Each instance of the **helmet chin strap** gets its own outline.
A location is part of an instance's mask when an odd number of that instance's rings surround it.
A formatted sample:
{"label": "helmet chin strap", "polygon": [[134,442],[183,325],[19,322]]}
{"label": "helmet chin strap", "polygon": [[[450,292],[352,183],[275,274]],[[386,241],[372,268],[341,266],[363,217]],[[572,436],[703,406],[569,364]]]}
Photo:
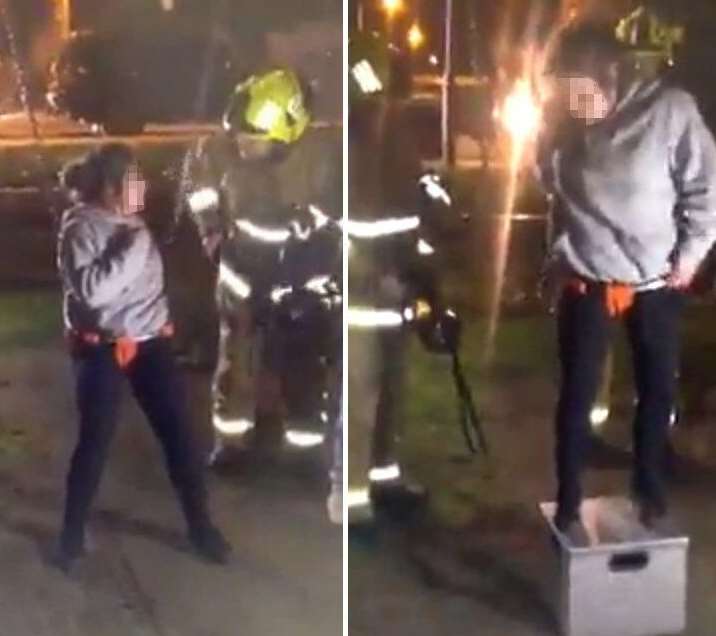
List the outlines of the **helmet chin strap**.
{"label": "helmet chin strap", "polygon": [[259,133],[239,133],[236,137],[236,141],[240,156],[245,159],[258,159],[270,157],[275,147],[276,142],[266,138]]}

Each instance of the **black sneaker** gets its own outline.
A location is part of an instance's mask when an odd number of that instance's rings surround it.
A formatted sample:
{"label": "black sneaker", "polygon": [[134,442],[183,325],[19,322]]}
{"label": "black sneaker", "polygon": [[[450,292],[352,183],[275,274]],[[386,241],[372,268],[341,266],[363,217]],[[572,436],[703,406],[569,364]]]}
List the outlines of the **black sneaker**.
{"label": "black sneaker", "polygon": [[212,563],[226,565],[230,560],[232,552],[232,547],[219,530],[212,526],[190,531],[189,536],[189,540],[196,551],[206,560]]}
{"label": "black sneaker", "polygon": [[403,519],[417,511],[426,502],[428,495],[426,490],[422,485],[400,481],[378,485],[373,483],[370,490],[370,497],[373,504],[376,509],[390,516]]}
{"label": "black sneaker", "polygon": [[662,502],[646,499],[642,499],[638,501],[639,519],[643,526],[649,530],[657,531],[662,526],[667,515],[667,510],[666,505]]}
{"label": "black sneaker", "polygon": [[[554,523],[556,528],[561,535],[566,538],[569,543],[572,547],[584,547],[589,545],[589,538],[579,515],[575,513],[569,513],[558,511],[554,519]],[[555,547],[558,547],[558,541],[554,538]]]}

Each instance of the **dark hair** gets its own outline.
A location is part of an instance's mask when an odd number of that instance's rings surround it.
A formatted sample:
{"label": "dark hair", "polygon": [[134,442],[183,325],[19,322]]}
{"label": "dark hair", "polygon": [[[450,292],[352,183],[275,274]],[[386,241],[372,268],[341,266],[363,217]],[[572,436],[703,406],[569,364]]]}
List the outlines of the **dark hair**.
{"label": "dark hair", "polygon": [[64,187],[77,196],[81,201],[88,203],[95,203],[100,200],[107,187],[117,191],[121,189],[123,180],[129,168],[137,161],[133,149],[126,144],[114,143],[108,143],[91,152],[82,159],[72,162],[63,170],[62,179]]}
{"label": "dark hair", "polygon": [[608,69],[615,63],[619,64],[623,61],[625,54],[625,48],[616,38],[614,30],[607,24],[583,23],[566,29],[560,35],[550,71],[559,75],[579,74],[589,76],[601,83],[605,82]]}

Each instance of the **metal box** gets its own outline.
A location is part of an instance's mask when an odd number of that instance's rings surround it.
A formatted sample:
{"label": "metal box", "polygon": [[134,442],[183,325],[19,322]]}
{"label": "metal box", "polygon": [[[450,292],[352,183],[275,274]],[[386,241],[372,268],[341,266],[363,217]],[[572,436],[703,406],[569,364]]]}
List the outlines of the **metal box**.
{"label": "metal box", "polygon": [[641,524],[631,503],[626,498],[604,498],[587,499],[582,503],[581,516],[586,535],[582,544],[578,545],[554,526],[553,519],[556,507],[555,503],[541,503],[540,508],[558,547],[560,558],[560,588],[557,598],[557,611],[564,636],[660,636],[680,634],[686,629],[687,562],[689,539],[674,531],[651,532]]}

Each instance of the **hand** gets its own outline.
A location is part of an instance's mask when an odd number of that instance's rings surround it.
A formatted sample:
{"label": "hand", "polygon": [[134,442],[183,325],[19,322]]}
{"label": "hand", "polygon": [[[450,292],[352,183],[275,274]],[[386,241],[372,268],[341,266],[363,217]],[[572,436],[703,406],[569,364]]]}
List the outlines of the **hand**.
{"label": "hand", "polygon": [[693,281],[695,274],[695,270],[682,268],[675,266],[671,273],[666,277],[667,287],[677,290],[684,290],[690,287]]}
{"label": "hand", "polygon": [[221,233],[216,232],[209,234],[202,239],[202,245],[205,252],[207,256],[210,260],[214,259],[216,252],[220,245],[222,238]]}

